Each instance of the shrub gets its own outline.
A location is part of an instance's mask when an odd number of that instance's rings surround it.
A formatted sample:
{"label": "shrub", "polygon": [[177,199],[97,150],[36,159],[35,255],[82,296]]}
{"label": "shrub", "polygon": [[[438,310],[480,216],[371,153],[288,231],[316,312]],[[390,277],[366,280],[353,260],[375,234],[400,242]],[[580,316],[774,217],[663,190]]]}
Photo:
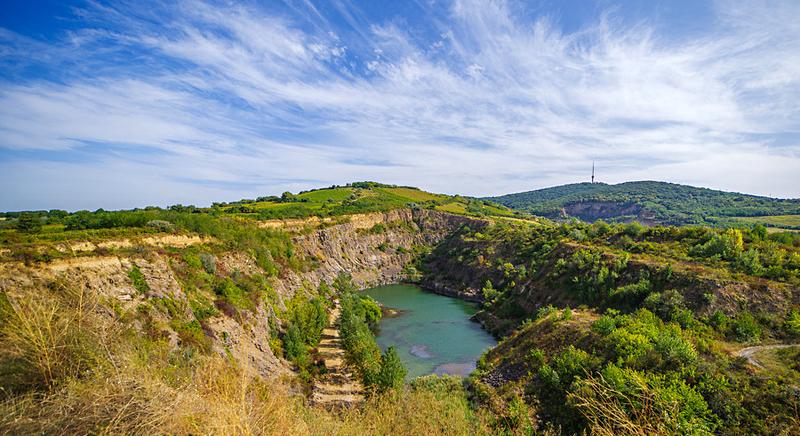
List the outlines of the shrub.
{"label": "shrub", "polygon": [[149,291],[150,288],[143,274],[137,265],[133,265],[131,269],[129,270],[128,275],[132,282],[134,287],[139,293],[143,294]]}
{"label": "shrub", "polygon": [[37,233],[41,231],[42,225],[41,218],[37,215],[30,213],[21,213],[17,220],[16,227],[20,232],[29,233]]}
{"label": "shrub", "polygon": [[598,333],[605,336],[608,335],[614,331],[616,327],[616,324],[613,316],[607,315],[603,315],[592,324],[592,329]]}
{"label": "shrub", "polygon": [[672,290],[667,290],[662,293],[652,293],[644,300],[644,307],[650,310],[664,320],[670,320],[675,311],[684,308],[684,297],[677,290],[671,289]]}
{"label": "shrub", "polygon": [[704,398],[693,388],[681,380],[670,380],[655,375],[647,374],[609,364],[602,372],[602,377],[590,376],[576,382],[575,389],[568,395],[568,401],[578,409],[588,421],[591,433],[611,435],[618,434],[712,434],[718,425],[718,419],[710,409]]}
{"label": "shrub", "polygon": [[751,275],[760,275],[764,271],[762,264],[761,264],[758,250],[754,249],[750,249],[745,252],[740,253],[736,258],[734,266],[737,269]]}
{"label": "shrub", "polygon": [[283,345],[284,355],[298,366],[301,370],[305,370],[310,364],[310,359],[300,327],[295,324],[291,324],[288,329],[286,334],[283,339]]}
{"label": "shrub", "polygon": [[226,302],[232,305],[234,308],[239,309],[251,310],[255,309],[255,304],[247,296],[244,290],[239,287],[229,278],[220,281],[214,289],[215,294],[222,298]]}
{"label": "shrub", "polygon": [[542,307],[537,310],[537,314],[536,317],[537,319],[541,319],[546,317],[552,314],[557,312],[557,308],[551,305],[547,305],[549,306]]}
{"label": "shrub", "polygon": [[216,261],[216,257],[209,253],[202,253],[198,256],[204,269],[208,273],[214,275],[217,269]]}
{"label": "shrub", "polygon": [[381,309],[379,305],[375,300],[368,296],[360,296],[362,306],[364,310],[364,318],[371,330],[376,330],[379,324],[382,317]]}
{"label": "shrub", "polygon": [[756,319],[748,312],[740,312],[730,324],[730,331],[734,338],[736,340],[740,342],[758,342],[761,335],[761,327]]}
{"label": "shrub", "polygon": [[338,325],[341,336],[342,344],[345,349],[348,361],[356,368],[365,386],[369,387],[377,384],[381,368],[381,354],[378,346],[366,320],[366,310],[360,297],[352,292],[345,292],[341,297],[341,310]]}
{"label": "shrub", "polygon": [[482,289],[482,295],[485,303],[483,304],[489,305],[495,301],[499,297],[499,292],[494,288],[492,282],[487,279]]}
{"label": "shrub", "polygon": [[723,333],[728,330],[730,318],[721,311],[717,309],[709,318],[709,324],[713,327],[718,331]]}
{"label": "shrub", "polygon": [[800,314],[797,310],[793,310],[788,314],[784,324],[784,329],[787,335],[793,338],[800,338]]}
{"label": "shrub", "polygon": [[198,269],[203,268],[203,264],[198,255],[194,253],[190,252],[186,252],[183,256],[183,260],[190,268],[194,269]]}
{"label": "shrub", "polygon": [[380,371],[377,377],[377,384],[379,391],[384,392],[388,390],[394,389],[402,387],[407,371],[400,359],[394,347],[389,347],[381,358],[381,366]]}
{"label": "shrub", "polygon": [[655,339],[654,348],[661,356],[666,366],[673,368],[677,366],[684,366],[695,362],[697,358],[697,354],[692,344],[674,332],[663,332]]}
{"label": "shrub", "polygon": [[162,232],[171,232],[175,230],[175,225],[169,221],[161,220],[149,220],[145,225],[146,227],[150,227]]}

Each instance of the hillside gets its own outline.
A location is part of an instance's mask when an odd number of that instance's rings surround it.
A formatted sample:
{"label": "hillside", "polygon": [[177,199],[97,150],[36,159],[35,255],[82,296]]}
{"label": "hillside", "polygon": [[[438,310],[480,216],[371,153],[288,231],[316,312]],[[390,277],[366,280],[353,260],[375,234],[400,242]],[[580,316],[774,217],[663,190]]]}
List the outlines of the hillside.
{"label": "hillside", "polygon": [[[486,201],[432,194],[417,189],[367,183],[215,205],[208,208],[185,206],[124,211],[10,213],[0,234],[0,390],[0,432],[14,434],[162,434],[516,434],[601,433],[790,434],[798,423],[796,396],[800,377],[795,346],[761,352],[762,368],[736,355],[752,345],[795,344],[800,338],[800,235],[786,232],[769,234],[761,226],[747,230],[595,223],[560,223],[520,216]],[[479,360],[477,370],[467,379],[427,376],[405,383],[397,355],[378,348],[373,333],[383,311],[357,290],[396,282],[415,282],[435,292],[481,303],[476,319],[502,341]]]}
{"label": "hillside", "polygon": [[534,225],[508,222],[477,229],[463,228],[437,246],[419,265],[424,286],[440,292],[483,301],[483,310],[476,315],[485,327],[504,339],[483,357],[471,377],[473,391],[485,406],[514,424],[520,433],[609,434],[796,434],[799,421],[796,411],[800,381],[799,346],[761,353],[766,365],[756,369],[735,353],[752,343],[797,345],[800,335],[800,238],[790,233],[767,234],[763,228],[752,231],[690,227],[644,227],[636,223],[622,225],[592,224]]}
{"label": "hillside", "polygon": [[[117,234],[121,236],[151,232],[157,229],[157,221],[170,221],[178,226],[193,230],[198,221],[225,217],[263,222],[295,220],[318,219],[317,223],[330,222],[341,216],[374,212],[382,212],[404,208],[427,209],[474,217],[488,216],[509,217],[525,215],[489,201],[465,197],[431,193],[412,187],[390,185],[373,182],[356,182],[343,186],[334,186],[295,193],[286,192],[279,196],[267,196],[228,202],[215,202],[209,208],[178,204],[164,208],[154,206],[129,210],[113,211],[98,210],[69,212],[61,210],[49,210],[0,212],[0,243],[29,242],[78,238],[83,234],[70,232],[89,231],[82,235],[89,236],[96,234],[109,235]],[[11,232],[21,225],[25,227],[22,232]],[[195,222],[183,224],[184,220]]]}
{"label": "hillside", "polygon": [[[486,198],[517,210],[555,219],[574,217],[590,222],[600,220],[624,222],[634,220],[647,224],[685,225],[690,224],[719,225],[739,223],[741,217],[753,217],[791,215],[800,215],[800,199],[780,199],[727,192],[670,183],[651,181],[638,181],[612,185],[601,183],[579,183]],[[784,228],[794,228],[791,224],[785,225],[766,220],[759,222],[765,225]]]}

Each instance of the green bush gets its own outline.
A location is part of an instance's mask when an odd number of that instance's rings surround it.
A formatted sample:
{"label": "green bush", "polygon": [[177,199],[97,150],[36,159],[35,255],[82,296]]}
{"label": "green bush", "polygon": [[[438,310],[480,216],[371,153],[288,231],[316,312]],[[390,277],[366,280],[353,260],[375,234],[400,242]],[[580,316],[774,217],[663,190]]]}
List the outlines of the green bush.
{"label": "green bush", "polygon": [[754,343],[759,341],[761,335],[762,329],[757,320],[748,312],[741,312],[730,322],[730,332],[736,341],[748,343]]}
{"label": "green bush", "polygon": [[692,344],[677,333],[672,331],[662,331],[656,338],[654,344],[654,348],[661,356],[666,367],[673,369],[691,364],[695,362],[697,358],[697,353]]}
{"label": "green bush", "polygon": [[215,294],[234,307],[238,309],[249,310],[255,310],[255,303],[247,296],[246,292],[239,287],[229,278],[222,279],[214,289]]}
{"label": "green bush", "polygon": [[796,310],[792,310],[787,316],[784,325],[784,329],[787,335],[792,338],[800,338],[800,313]]}
{"label": "green bush", "polygon": [[283,339],[283,348],[286,358],[295,363],[301,371],[307,369],[310,364],[310,358],[302,332],[299,326],[295,324],[291,324],[288,329]]}
{"label": "green bush", "polygon": [[404,381],[407,371],[400,359],[394,347],[389,347],[381,358],[381,366],[380,371],[377,377],[377,384],[379,391],[385,391],[398,388],[403,386]]}
{"label": "green bush", "polygon": [[133,265],[131,269],[129,270],[128,275],[132,282],[134,287],[139,293],[143,294],[149,291],[150,288],[143,274],[137,265]]}
{"label": "green bush", "polygon": [[676,290],[671,289],[665,291],[662,293],[652,293],[645,299],[643,305],[648,309],[664,320],[671,320],[673,314],[677,310],[685,308],[683,295]]}
{"label": "green bush", "polygon": [[21,213],[17,219],[16,227],[20,232],[27,233],[37,233],[41,231],[42,227],[42,222],[41,218],[37,215],[32,213]]}

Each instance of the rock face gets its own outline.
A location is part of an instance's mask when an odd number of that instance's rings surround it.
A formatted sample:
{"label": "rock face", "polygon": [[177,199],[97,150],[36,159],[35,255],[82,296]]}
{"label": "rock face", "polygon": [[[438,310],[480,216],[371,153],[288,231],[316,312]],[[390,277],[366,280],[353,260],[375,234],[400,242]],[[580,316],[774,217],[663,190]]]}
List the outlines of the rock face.
{"label": "rock face", "polygon": [[647,225],[653,225],[657,224],[654,213],[634,203],[629,203],[609,201],[582,201],[565,205],[562,211],[562,216],[568,216],[577,217],[584,221],[593,222],[601,219],[605,220],[612,219],[623,221],[631,221],[635,220]]}
{"label": "rock face", "polygon": [[273,285],[280,296],[290,297],[304,285],[316,287],[323,280],[330,283],[342,272],[351,274],[356,285],[363,288],[399,282],[404,279],[403,269],[413,257],[413,248],[421,246],[434,246],[462,225],[483,226],[485,222],[465,217],[427,210],[400,209],[387,212],[351,216],[351,221],[315,231],[309,234],[295,237],[293,241],[296,252],[317,262],[317,267],[305,272],[288,271]]}
{"label": "rock face", "polygon": [[[308,267],[302,271],[285,269],[271,283],[281,304],[302,289],[315,289],[321,281],[332,282],[341,272],[350,273],[358,286],[366,287],[397,282],[404,278],[403,269],[412,258],[414,249],[421,246],[433,247],[462,225],[481,226],[486,222],[430,210],[401,209],[387,212],[355,215],[337,220],[338,224],[326,223],[321,228],[296,234],[293,238],[294,253],[306,259]],[[98,294],[125,310],[134,310],[139,305],[151,299],[169,298],[186,302],[187,298],[180,285],[168,254],[149,249],[146,254],[123,256],[84,256],[31,265],[14,262],[0,262],[0,290],[15,298],[24,298],[58,280]],[[265,377],[273,377],[288,371],[287,365],[274,356],[270,348],[269,307],[260,307],[253,313],[247,313],[244,319],[236,320],[223,314],[204,321],[203,328],[212,339],[212,348],[219,353],[230,354]],[[262,272],[249,253],[227,252],[217,258],[218,274],[225,275],[235,272],[250,275]],[[180,237],[173,241],[162,238],[158,241],[161,247],[182,247],[209,242],[197,237]],[[144,293],[136,289],[129,274],[135,264],[147,283],[148,291]],[[193,312],[184,303],[185,312],[179,315],[194,320]],[[178,336],[170,331],[171,342],[178,343]]]}

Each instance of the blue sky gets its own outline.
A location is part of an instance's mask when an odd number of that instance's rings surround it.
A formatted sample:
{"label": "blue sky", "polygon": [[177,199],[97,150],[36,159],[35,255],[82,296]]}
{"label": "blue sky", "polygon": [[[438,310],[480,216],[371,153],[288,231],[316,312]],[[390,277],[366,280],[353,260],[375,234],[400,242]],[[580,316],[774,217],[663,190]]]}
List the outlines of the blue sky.
{"label": "blue sky", "polygon": [[793,1],[502,1],[474,0],[358,1],[274,0],[262,2],[179,2],[5,1],[0,10],[0,210],[122,208],[180,203],[197,205],[364,180],[420,186],[431,191],[483,196],[587,180],[594,160],[600,181],[661,180],[771,196],[800,197],[800,3]]}

